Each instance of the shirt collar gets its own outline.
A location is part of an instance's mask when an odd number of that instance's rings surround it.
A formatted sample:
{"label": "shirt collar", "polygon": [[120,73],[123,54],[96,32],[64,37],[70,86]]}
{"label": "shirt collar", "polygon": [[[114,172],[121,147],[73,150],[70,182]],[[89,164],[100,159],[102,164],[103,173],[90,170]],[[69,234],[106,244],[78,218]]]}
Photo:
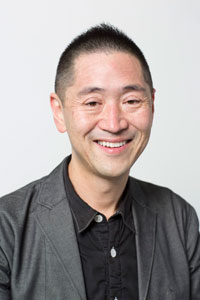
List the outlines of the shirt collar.
{"label": "shirt collar", "polygon": [[132,210],[132,198],[130,194],[130,179],[128,179],[125,189],[119,201],[118,207],[116,213],[117,214],[121,214],[121,215],[126,226],[128,226],[131,231],[135,232],[133,219]]}
{"label": "shirt collar", "polygon": [[[64,178],[66,194],[67,194],[71,210],[74,218],[78,233],[83,232],[90,225],[97,214],[102,214],[90,207],[86,202],[81,199],[75,191],[71,182],[69,178],[68,171],[68,167],[71,157],[71,156],[67,159],[66,163],[66,167],[64,169],[64,175],[63,173]],[[130,196],[129,187],[129,181],[131,180],[128,180],[126,187],[119,201],[118,207],[116,213],[110,218],[114,218],[114,217],[119,214],[121,215],[126,226],[128,226],[134,233],[134,226],[132,214],[132,206],[131,204],[132,200]]]}

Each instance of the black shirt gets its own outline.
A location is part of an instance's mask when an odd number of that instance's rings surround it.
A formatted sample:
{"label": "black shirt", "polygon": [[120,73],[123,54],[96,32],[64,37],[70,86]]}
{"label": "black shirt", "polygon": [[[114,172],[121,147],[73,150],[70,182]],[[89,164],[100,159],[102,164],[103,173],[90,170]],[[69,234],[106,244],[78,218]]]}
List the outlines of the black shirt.
{"label": "black shirt", "polygon": [[68,166],[66,166],[64,173],[64,177],[66,188],[66,192],[69,200],[74,222],[83,270],[87,299],[91,300],[138,300],[138,287],[137,266],[135,240],[135,235],[133,219],[131,209],[131,198],[129,194],[129,182],[119,202],[117,212],[107,220],[104,215],[94,210],[76,194],[69,179],[68,172]]}

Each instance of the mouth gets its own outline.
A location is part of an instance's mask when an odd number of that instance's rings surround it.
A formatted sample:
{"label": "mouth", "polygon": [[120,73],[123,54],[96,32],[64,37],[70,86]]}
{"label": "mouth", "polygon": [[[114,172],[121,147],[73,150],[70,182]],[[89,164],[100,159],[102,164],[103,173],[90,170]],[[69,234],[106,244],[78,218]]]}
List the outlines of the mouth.
{"label": "mouth", "polygon": [[120,148],[124,146],[130,142],[132,140],[130,139],[131,140],[126,140],[118,142],[111,142],[99,140],[95,141],[95,142],[101,146],[108,148]]}

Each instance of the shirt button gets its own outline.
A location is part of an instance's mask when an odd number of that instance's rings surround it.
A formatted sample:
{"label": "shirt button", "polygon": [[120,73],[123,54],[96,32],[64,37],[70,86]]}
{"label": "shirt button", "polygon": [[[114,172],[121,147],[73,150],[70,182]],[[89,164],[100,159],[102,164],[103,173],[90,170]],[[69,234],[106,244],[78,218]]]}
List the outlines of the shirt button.
{"label": "shirt button", "polygon": [[[112,247],[111,252],[111,257],[114,257],[112,258],[116,257],[117,253],[114,247]],[[117,299],[116,296],[115,298]]]}
{"label": "shirt button", "polygon": [[95,222],[99,223],[103,221],[103,219],[102,215],[96,215],[94,219],[95,221]]}

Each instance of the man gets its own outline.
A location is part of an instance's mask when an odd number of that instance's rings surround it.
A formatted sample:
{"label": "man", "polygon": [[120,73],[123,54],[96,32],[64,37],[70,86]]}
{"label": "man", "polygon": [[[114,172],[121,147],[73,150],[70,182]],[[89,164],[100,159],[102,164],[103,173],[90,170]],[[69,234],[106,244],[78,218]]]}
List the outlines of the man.
{"label": "man", "polygon": [[196,212],[188,203],[168,189],[140,181],[129,176],[130,169],[144,149],[149,139],[153,118],[155,93],[148,65],[140,49],[125,34],[110,26],[102,24],[89,30],[75,39],[66,49],[60,59],[56,76],[55,93],[51,93],[51,105],[56,126],[59,131],[68,133],[72,148],[72,155],[68,157],[49,175],[1,199],[0,204],[0,299],[26,300],[102,300],[106,299],[125,300],[167,300],[171,299],[194,300],[200,299],[200,242]]}

